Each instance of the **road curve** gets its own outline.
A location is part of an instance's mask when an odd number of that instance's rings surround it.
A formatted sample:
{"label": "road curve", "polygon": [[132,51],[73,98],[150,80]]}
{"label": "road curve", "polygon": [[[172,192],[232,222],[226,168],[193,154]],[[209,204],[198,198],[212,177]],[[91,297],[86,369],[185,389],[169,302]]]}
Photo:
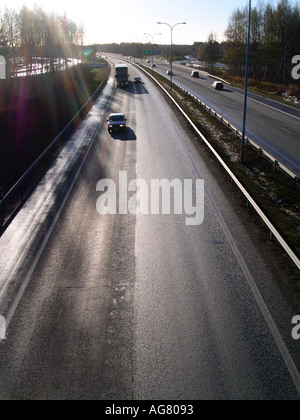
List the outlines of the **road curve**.
{"label": "road curve", "polygon": [[[62,212],[30,276],[30,280],[11,321],[6,340],[0,343],[0,395],[2,399],[175,399],[299,399],[299,344],[291,339],[291,322],[300,301],[284,293],[281,279],[299,275],[279,248],[265,241],[260,227],[253,227],[253,217],[241,205],[239,196],[225,180],[206,151],[195,146],[181,120],[154,85],[145,78],[144,84],[135,85],[131,82],[127,90],[115,89],[105,112],[125,112],[129,129],[124,133],[109,135],[104,118],[94,143]],[[141,178],[150,186],[153,179],[184,180],[205,179],[205,212],[201,226],[186,226],[186,215],[100,215],[95,208],[100,195],[96,190],[98,182],[106,178],[118,181],[120,171],[127,172],[128,181]],[[141,74],[130,65],[130,79]],[[31,257],[40,251],[33,246],[30,251]],[[1,237],[0,248],[9,230]],[[252,281],[258,287],[254,292]]]}

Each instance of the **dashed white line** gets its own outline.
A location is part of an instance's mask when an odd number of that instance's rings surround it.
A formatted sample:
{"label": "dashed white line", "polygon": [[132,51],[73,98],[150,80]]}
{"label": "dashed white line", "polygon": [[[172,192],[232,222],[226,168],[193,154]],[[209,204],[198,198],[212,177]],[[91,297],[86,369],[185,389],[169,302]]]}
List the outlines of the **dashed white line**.
{"label": "dashed white line", "polygon": [[282,130],[291,135],[294,135],[292,132],[282,127],[281,128]]}

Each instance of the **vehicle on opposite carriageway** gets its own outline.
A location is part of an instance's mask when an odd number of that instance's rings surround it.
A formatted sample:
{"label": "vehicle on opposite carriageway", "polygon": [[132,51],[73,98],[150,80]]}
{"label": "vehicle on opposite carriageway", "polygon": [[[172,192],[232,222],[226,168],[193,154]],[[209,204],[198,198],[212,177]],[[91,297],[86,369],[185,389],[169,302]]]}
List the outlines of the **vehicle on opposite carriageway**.
{"label": "vehicle on opposite carriageway", "polygon": [[212,88],[216,90],[223,91],[224,89],[224,85],[221,81],[217,81],[212,84]]}

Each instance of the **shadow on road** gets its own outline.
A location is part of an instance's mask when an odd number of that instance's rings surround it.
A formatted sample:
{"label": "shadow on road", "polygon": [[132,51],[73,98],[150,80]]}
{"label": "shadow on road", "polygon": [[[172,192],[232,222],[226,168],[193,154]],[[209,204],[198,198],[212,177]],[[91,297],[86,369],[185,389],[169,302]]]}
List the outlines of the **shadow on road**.
{"label": "shadow on road", "polygon": [[131,128],[127,127],[124,131],[116,131],[111,133],[111,137],[115,140],[126,141],[136,141],[137,139],[137,138],[134,132]]}
{"label": "shadow on road", "polygon": [[130,93],[139,95],[140,94],[149,94],[149,93],[146,88],[145,89],[144,83],[135,83],[131,81],[129,81],[129,84],[126,90]]}

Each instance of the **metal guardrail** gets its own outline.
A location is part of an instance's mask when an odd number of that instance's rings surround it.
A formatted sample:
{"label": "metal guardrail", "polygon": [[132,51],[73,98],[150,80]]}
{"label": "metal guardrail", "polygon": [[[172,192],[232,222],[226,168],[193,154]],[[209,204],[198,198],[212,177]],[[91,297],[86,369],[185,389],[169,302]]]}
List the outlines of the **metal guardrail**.
{"label": "metal guardrail", "polygon": [[277,230],[258,205],[241,183],[228,166],[217,152],[192,121],[166,89],[149,73],[137,64],[135,65],[151,78],[165,93],[172,101],[187,120],[192,127],[199,136],[208,147],[236,185],[246,198],[248,203],[252,206],[271,232],[271,237],[273,237],[277,240],[288,255],[295,264],[300,271],[300,260],[294,252],[286,242],[278,230]]}
{"label": "metal guardrail", "polygon": [[0,188],[1,199],[0,204],[0,238],[11,222],[22,207],[27,199],[30,195],[40,179],[40,173],[42,170],[44,160],[52,154],[59,145],[62,140],[64,135],[68,133],[68,130],[72,129],[73,124],[81,114],[87,110],[89,105],[92,100],[98,93],[107,79],[105,79],[91,96],[72,119],[57,136],[52,142],[24,174],[3,198],[2,188]]}

